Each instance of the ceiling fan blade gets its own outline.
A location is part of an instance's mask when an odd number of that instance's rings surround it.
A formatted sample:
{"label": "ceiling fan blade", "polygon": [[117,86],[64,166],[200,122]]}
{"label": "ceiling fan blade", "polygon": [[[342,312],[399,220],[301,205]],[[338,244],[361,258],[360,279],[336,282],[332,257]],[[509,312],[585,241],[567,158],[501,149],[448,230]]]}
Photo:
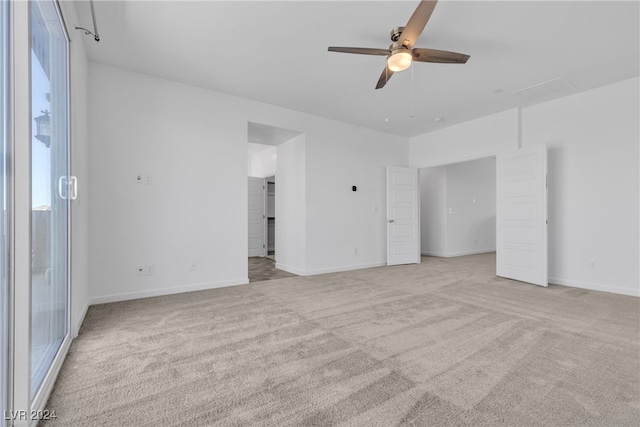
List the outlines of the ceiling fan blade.
{"label": "ceiling fan blade", "polygon": [[433,49],[415,48],[412,51],[413,61],[421,62],[442,63],[458,63],[462,64],[466,63],[470,56],[465,54]]}
{"label": "ceiling fan blade", "polygon": [[365,48],[351,47],[329,47],[327,51],[336,52],[356,54],[375,55],[386,56],[389,54],[389,50],[387,49]]}
{"label": "ceiling fan blade", "polygon": [[394,72],[389,69],[387,65],[381,75],[376,86],[376,90],[377,89],[383,88],[394,73]]}
{"label": "ceiling fan blade", "polygon": [[437,3],[437,0],[422,0],[407,23],[398,41],[405,45],[410,49],[414,46],[418,38],[421,34],[433,11]]}

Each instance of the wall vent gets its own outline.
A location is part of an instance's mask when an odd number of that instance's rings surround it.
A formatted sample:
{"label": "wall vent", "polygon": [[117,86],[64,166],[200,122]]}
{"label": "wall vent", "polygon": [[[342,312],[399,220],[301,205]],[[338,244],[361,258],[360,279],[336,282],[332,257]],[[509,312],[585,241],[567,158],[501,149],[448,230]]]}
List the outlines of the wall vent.
{"label": "wall vent", "polygon": [[557,78],[552,80],[531,86],[516,91],[513,93],[529,101],[536,101],[553,98],[564,95],[567,95],[576,91],[576,86],[564,78]]}

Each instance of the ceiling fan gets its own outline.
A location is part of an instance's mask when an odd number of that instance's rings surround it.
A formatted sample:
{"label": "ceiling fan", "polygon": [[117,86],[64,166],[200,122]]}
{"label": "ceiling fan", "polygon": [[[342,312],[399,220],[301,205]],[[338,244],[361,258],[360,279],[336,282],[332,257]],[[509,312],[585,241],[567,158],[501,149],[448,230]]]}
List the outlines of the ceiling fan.
{"label": "ceiling fan", "polygon": [[393,74],[405,70],[411,66],[412,62],[455,63],[464,64],[469,59],[469,55],[433,49],[413,48],[432,14],[438,0],[422,0],[410,18],[405,27],[394,28],[391,32],[392,45],[387,49],[344,47],[329,47],[328,50],[332,52],[387,56],[387,64],[377,84],[376,89],[383,88]]}

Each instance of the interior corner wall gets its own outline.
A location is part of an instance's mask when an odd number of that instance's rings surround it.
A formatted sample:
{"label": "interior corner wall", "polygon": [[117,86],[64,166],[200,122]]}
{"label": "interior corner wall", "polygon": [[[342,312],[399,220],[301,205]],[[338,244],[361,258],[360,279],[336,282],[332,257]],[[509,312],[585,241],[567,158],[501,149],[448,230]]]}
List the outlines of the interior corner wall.
{"label": "interior corner wall", "polygon": [[[89,304],[89,161],[88,106],[88,62],[84,42],[84,33],[72,30],[69,34],[70,40],[70,48],[69,52],[70,64],[69,68],[71,133],[70,154],[71,175],[76,176],[78,181],[78,198],[71,203],[71,334],[75,337],[78,333]],[[66,23],[70,26],[79,25],[75,9],[71,2],[60,2],[61,9]]]}
{"label": "interior corner wall", "polygon": [[446,166],[447,213],[446,234],[446,256],[452,257],[479,253],[492,252],[496,250],[496,161],[494,157],[490,157]]}
{"label": "interior corner wall", "polygon": [[[551,282],[583,288],[640,296],[639,251],[639,139],[639,78],[635,77],[627,80],[522,109],[522,143],[526,146],[545,142],[548,146],[549,197],[549,273]],[[447,164],[473,158],[485,157],[518,146],[518,120],[517,109],[504,112],[411,138],[409,144],[411,166],[418,167]],[[595,261],[596,270],[589,270],[589,260]]]}
{"label": "interior corner wall", "polygon": [[306,273],[306,153],[305,134],[277,146],[277,164],[276,181],[275,241],[276,267],[295,274],[301,275]]}
{"label": "interior corner wall", "polygon": [[421,212],[421,252],[425,255],[444,257],[451,257],[496,251],[495,228],[496,214],[496,165],[495,158],[491,157],[439,167],[424,168],[420,170]]}
{"label": "interior corner wall", "polygon": [[[533,106],[523,110],[523,146],[546,143],[548,148],[549,246],[549,268],[550,282],[585,288],[609,291],[640,296],[639,243],[639,198],[640,174],[639,170],[640,112],[639,77],[631,79],[546,103]],[[595,264],[595,269],[588,268],[591,259]]]}
{"label": "interior corner wall", "polygon": [[420,194],[421,238],[421,253],[424,255],[445,257],[447,254],[446,241],[447,219],[447,183],[446,166],[426,168],[420,170]]}

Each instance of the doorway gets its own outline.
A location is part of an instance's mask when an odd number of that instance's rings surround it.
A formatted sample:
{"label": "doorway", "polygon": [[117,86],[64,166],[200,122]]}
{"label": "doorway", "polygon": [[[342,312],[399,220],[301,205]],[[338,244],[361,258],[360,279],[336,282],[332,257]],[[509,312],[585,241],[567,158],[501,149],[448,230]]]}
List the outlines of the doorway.
{"label": "doorway", "polygon": [[[277,158],[279,146],[301,135],[301,132],[252,122],[248,122],[247,144],[248,148],[248,254],[248,277],[250,282],[290,277],[295,275],[276,268],[279,250],[286,244],[277,240],[279,226],[287,223],[282,219],[277,218],[276,212],[286,213],[278,188],[278,179],[277,172],[278,162]],[[285,187],[283,195],[287,192]],[[286,172],[284,178],[286,182]]]}
{"label": "doorway", "polygon": [[489,157],[458,163],[420,169],[420,177],[421,207],[420,211],[421,229],[421,255],[440,257],[453,257],[492,252],[496,252],[496,157]]}
{"label": "doorway", "polygon": [[[425,255],[452,257],[492,251],[496,251],[496,275],[545,287],[548,286],[547,209],[547,149],[545,143],[503,151],[495,157],[442,166],[423,171],[421,175],[423,196],[421,220],[424,220],[423,251]],[[459,232],[472,226],[472,234]],[[479,169],[484,169],[484,174],[477,174]],[[428,197],[430,192],[436,197]]]}

